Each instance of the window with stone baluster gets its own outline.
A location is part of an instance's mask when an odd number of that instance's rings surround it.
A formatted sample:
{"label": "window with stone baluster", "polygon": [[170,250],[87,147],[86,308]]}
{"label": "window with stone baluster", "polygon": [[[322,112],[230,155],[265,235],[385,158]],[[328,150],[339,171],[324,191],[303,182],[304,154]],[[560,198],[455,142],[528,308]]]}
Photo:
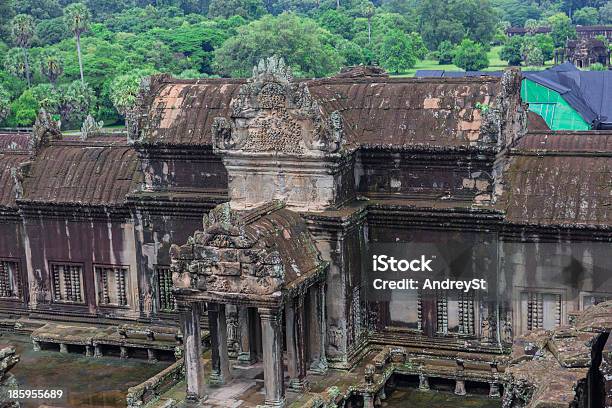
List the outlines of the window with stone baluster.
{"label": "window with stone baluster", "polygon": [[476,334],[476,321],[477,323],[476,308],[477,303],[473,292],[466,293],[462,291],[438,291],[436,298],[437,333],[442,334],[454,334],[471,336]]}
{"label": "window with stone baluster", "polygon": [[549,330],[561,325],[565,321],[564,314],[564,309],[563,292],[559,291],[542,289],[535,289],[533,290],[525,290],[520,293],[520,305],[519,310],[520,327],[519,334],[536,329],[544,329]]}
{"label": "window with stone baluster", "polygon": [[53,298],[55,302],[72,303],[84,304],[85,302],[83,282],[83,266],[80,264],[51,263],[51,269],[53,289]]}
{"label": "window with stone baluster", "polygon": [[129,290],[129,279],[128,268],[123,266],[109,266],[95,265],[94,269],[96,280],[97,300],[99,305],[106,306],[125,307],[129,306],[128,298]]}
{"label": "window with stone baluster", "polygon": [[176,300],[172,292],[172,272],[168,266],[157,266],[156,269],[157,283],[157,287],[159,310],[163,312],[172,312],[176,310]]}
{"label": "window with stone baluster", "polygon": [[18,263],[10,260],[0,260],[0,299],[19,299],[20,297],[19,270]]}

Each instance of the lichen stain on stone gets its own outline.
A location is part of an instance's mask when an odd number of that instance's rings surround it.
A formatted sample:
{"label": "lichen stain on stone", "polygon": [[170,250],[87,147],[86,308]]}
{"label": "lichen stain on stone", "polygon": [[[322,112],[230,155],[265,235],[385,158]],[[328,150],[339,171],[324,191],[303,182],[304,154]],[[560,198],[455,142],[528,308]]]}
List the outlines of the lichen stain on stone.
{"label": "lichen stain on stone", "polygon": [[431,97],[429,98],[424,99],[423,106],[426,109],[439,109],[440,107],[440,98]]}

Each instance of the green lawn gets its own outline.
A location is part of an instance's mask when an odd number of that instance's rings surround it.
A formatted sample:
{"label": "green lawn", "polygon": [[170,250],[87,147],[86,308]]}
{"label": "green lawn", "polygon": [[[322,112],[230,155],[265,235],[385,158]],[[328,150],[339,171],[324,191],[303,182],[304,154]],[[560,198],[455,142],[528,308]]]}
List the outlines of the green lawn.
{"label": "green lawn", "polygon": [[[437,70],[458,71],[462,70],[453,64],[440,64],[435,60],[422,60],[417,62],[416,66],[412,69],[408,70],[404,73],[396,76],[405,77],[410,77],[414,76],[417,70]],[[484,71],[499,71],[507,68],[507,62],[500,59],[499,54],[501,50],[502,46],[494,46],[488,53],[489,67],[484,69]],[[541,70],[553,66],[552,61],[548,61],[545,66],[535,67],[521,67],[522,70]]]}

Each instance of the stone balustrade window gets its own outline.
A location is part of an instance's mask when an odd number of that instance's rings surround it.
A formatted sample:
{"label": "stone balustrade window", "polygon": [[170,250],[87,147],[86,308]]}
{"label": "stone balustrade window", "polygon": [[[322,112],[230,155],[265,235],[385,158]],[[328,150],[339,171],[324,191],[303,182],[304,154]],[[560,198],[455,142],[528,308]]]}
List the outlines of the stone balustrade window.
{"label": "stone balustrade window", "polygon": [[110,306],[116,306],[123,307],[128,306],[128,270],[126,267],[112,266],[95,266],[94,269],[96,278],[97,296],[99,305]]}
{"label": "stone balustrade window", "polygon": [[53,286],[53,298],[55,302],[76,303],[84,303],[83,276],[83,269],[82,265],[74,264],[68,264],[52,263],[51,265]]}
{"label": "stone balustrade window", "polygon": [[521,298],[520,312],[522,332],[538,329],[544,329],[549,330],[562,324],[562,294],[554,292],[534,291],[526,291],[521,293]]}
{"label": "stone balustrade window", "polygon": [[16,299],[20,298],[18,263],[13,261],[4,260],[0,260],[0,298],[9,299]]}
{"label": "stone balustrade window", "polygon": [[454,292],[450,294],[445,291],[440,291],[437,295],[436,305],[437,327],[437,333],[443,334],[476,335],[476,302],[472,293]]}
{"label": "stone balustrade window", "polygon": [[176,300],[172,292],[172,274],[170,268],[166,266],[159,266],[156,268],[157,282],[157,288],[159,307],[160,311],[171,312],[176,310]]}

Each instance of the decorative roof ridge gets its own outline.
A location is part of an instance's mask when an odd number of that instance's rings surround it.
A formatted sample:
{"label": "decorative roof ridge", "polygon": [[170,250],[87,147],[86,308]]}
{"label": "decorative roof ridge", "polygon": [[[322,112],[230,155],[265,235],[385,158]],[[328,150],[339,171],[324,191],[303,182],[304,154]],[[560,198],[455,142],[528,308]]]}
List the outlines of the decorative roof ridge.
{"label": "decorative roof ridge", "polygon": [[85,140],[67,139],[61,140],[56,140],[49,143],[47,147],[56,146],[63,146],[86,147],[92,147],[115,148],[129,148],[135,150],[133,146],[125,140],[121,140],[117,139],[113,140],[103,140],[89,139]]}
{"label": "decorative roof ridge", "polygon": [[248,225],[260,219],[265,216],[282,209],[286,208],[286,203],[281,200],[272,200],[261,205],[253,209],[242,210],[238,210],[242,221],[244,225]]}
{"label": "decorative roof ridge", "polygon": [[482,83],[499,82],[501,78],[492,76],[464,77],[384,77],[378,76],[376,77],[333,77],[302,79],[297,79],[296,82],[305,82],[309,85],[342,84],[361,83],[387,83],[391,84],[396,83],[416,83],[420,84],[427,83],[439,84],[442,83],[471,83],[478,82]]}
{"label": "decorative roof ridge", "polygon": [[228,83],[239,84],[246,83],[247,78],[200,78],[186,79],[176,78],[170,75],[163,75],[160,79],[160,83],[165,84],[175,84],[198,85],[204,85],[208,83]]}

